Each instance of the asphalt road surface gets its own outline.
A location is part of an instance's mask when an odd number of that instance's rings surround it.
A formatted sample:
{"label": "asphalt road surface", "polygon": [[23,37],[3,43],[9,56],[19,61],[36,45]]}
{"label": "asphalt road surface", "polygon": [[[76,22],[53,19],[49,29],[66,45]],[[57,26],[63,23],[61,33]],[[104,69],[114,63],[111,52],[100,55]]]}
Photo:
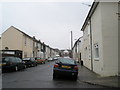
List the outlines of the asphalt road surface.
{"label": "asphalt road surface", "polygon": [[52,75],[53,73],[53,69],[54,61],[50,62],[46,62],[46,64],[41,64],[36,67],[34,67],[28,68],[22,71],[15,72],[11,72],[3,73],[2,76],[2,88],[104,88],[101,86],[93,85],[81,82],[82,81],[76,80],[78,81],[73,81],[72,79],[64,77],[54,80],[53,79]]}

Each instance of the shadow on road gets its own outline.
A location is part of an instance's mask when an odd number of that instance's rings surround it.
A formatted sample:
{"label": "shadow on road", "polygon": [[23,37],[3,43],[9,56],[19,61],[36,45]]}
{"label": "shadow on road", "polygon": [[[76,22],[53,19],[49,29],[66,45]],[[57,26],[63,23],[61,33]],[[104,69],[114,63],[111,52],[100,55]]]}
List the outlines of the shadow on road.
{"label": "shadow on road", "polygon": [[52,80],[57,81],[65,81],[74,82],[72,81],[76,82],[77,80],[76,81],[71,77],[60,76]]}

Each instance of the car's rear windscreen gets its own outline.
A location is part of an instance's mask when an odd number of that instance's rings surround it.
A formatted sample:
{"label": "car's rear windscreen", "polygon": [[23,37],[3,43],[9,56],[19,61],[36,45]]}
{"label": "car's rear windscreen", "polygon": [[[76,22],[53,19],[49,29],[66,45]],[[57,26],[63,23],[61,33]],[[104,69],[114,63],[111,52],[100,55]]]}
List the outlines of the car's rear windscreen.
{"label": "car's rear windscreen", "polygon": [[74,60],[69,58],[62,58],[60,59],[59,59],[58,63],[69,64],[76,64]]}

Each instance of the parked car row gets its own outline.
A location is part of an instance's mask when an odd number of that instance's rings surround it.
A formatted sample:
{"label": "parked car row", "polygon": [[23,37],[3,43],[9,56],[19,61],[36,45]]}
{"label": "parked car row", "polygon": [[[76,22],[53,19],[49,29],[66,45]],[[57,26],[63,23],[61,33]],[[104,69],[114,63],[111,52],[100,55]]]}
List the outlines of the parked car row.
{"label": "parked car row", "polygon": [[37,62],[36,62],[35,58],[24,58],[21,60],[25,62],[25,66],[28,67],[30,67],[37,66]]}
{"label": "parked car row", "polygon": [[58,60],[58,57],[50,57],[46,60],[49,62],[49,61]]}
{"label": "parked car row", "polygon": [[40,58],[41,57],[36,57],[35,60],[36,60],[38,64],[45,64],[46,59]]}
{"label": "parked car row", "polygon": [[46,61],[51,61],[49,60],[53,61],[51,60],[57,60],[57,58],[51,58],[45,59],[38,57],[32,58],[34,57],[29,57],[21,59],[17,57],[9,56],[5,56],[7,57],[2,57],[2,61],[0,63],[0,67],[1,67],[3,72],[6,71],[17,71],[22,70],[29,67],[34,67],[38,65],[39,64],[45,64]]}
{"label": "parked car row", "polygon": [[21,59],[17,57],[9,56],[5,57],[2,57],[2,59],[0,63],[0,67],[2,68],[2,72],[7,71],[17,71],[25,69],[28,67],[34,67],[38,65],[40,62],[41,64],[44,63],[45,65],[45,59],[37,58],[30,57]]}
{"label": "parked car row", "polygon": [[21,58],[13,57],[2,57],[2,71],[12,71],[10,70],[15,71],[21,70],[26,68],[25,62],[20,59]]}

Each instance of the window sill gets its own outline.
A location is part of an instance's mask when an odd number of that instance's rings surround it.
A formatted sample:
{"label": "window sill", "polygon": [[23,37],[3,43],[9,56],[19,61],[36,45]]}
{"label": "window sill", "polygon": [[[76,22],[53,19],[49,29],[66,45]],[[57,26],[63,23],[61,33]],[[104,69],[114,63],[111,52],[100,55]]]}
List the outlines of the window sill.
{"label": "window sill", "polygon": [[99,61],[99,58],[94,58],[95,61]]}

